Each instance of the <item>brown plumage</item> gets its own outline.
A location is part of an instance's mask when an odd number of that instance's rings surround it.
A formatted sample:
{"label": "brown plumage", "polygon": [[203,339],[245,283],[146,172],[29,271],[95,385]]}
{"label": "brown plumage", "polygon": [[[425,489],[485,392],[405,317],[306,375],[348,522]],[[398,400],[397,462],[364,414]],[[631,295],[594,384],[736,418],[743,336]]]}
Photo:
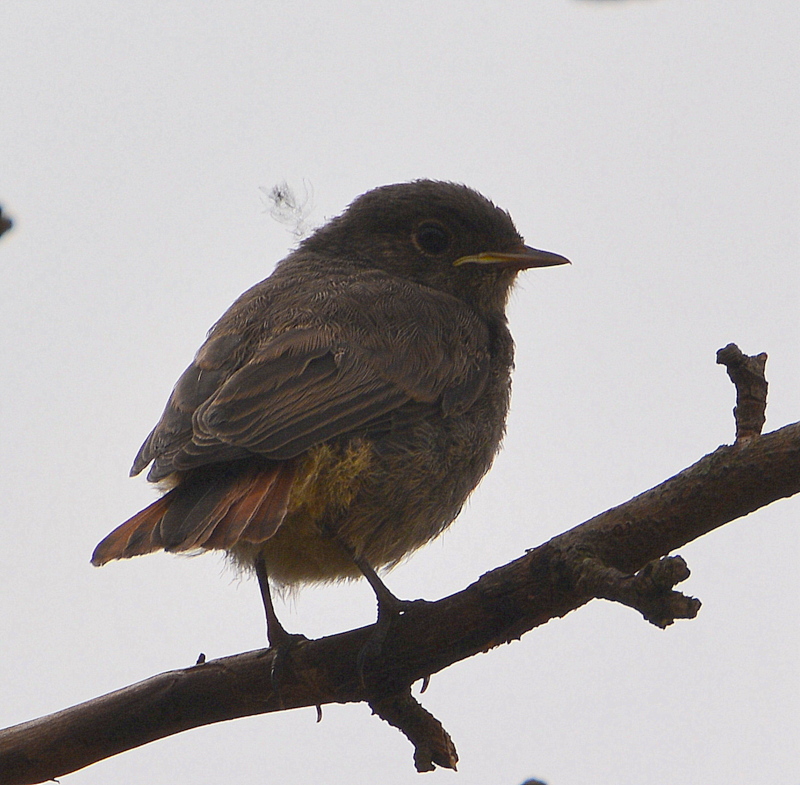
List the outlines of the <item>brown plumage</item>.
{"label": "brown plumage", "polygon": [[392,565],[448,527],[491,463],[503,437],[514,351],[504,312],[510,288],[520,269],[564,263],[565,258],[525,247],[508,214],[468,187],[429,180],[383,187],[363,195],[276,266],[275,273],[243,294],[215,325],[190,366],[178,380],[164,412],[134,461],[132,475],[151,464],[148,479],[174,485],[165,495],[116,529],[98,545],[91,560],[97,565],[162,549],[175,552],[222,548],[246,565],[262,559],[271,580],[284,585],[359,576],[354,559],[375,568]]}

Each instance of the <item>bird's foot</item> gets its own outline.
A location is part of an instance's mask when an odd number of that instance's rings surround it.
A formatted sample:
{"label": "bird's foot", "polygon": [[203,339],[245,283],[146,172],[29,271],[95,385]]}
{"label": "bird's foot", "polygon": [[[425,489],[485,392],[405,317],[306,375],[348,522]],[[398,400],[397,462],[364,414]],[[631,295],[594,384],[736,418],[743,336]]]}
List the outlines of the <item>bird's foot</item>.
{"label": "bird's foot", "polygon": [[269,638],[270,649],[273,653],[270,669],[270,682],[280,704],[282,705],[281,688],[285,683],[285,678],[290,662],[290,652],[297,644],[309,640],[305,635],[293,633],[288,633],[281,625],[280,630],[270,629]]}
{"label": "bird's foot", "polygon": [[266,619],[268,645],[273,654],[270,670],[270,677],[271,685],[281,705],[283,704],[281,696],[281,687],[284,683],[284,677],[290,660],[289,655],[290,650],[300,642],[308,640],[304,635],[287,632],[277,617],[272,600],[266,567],[263,557],[259,555],[254,562],[254,567],[259,583]]}
{"label": "bird's foot", "polygon": [[362,687],[365,687],[365,669],[370,661],[376,659],[382,654],[385,641],[392,626],[398,619],[414,609],[429,603],[424,599],[408,600],[401,600],[386,590],[382,592],[378,604],[378,617],[369,637],[359,652],[357,660],[359,679]]}

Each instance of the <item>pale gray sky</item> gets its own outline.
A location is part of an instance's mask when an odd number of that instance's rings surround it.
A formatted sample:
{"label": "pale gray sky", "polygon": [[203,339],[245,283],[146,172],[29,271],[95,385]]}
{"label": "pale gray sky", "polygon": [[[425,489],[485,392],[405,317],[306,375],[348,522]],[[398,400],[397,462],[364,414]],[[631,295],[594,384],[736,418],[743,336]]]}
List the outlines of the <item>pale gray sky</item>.
{"label": "pale gray sky", "polygon": [[[679,471],[732,437],[734,392],[714,352],[733,340],[747,353],[769,352],[769,431],[800,417],[798,92],[800,9],[787,0],[557,0],[376,3],[362,2],[31,2],[4,3],[0,46],[0,201],[17,224],[0,242],[3,546],[0,550],[0,726],[60,709],[165,670],[264,645],[257,587],[232,575],[216,555],[187,559],[160,554],[94,569],[88,559],[98,539],[155,497],[144,480],[127,478],[129,465],[207,329],[241,291],[267,275],[296,239],[270,217],[260,190],[283,180],[311,192],[309,223],[318,226],[370,187],[424,176],[466,182],[510,211],[529,243],[570,256],[574,266],[526,273],[514,296],[509,316],[519,352],[506,448],[452,530],[387,577],[399,596],[436,598],[461,588],[489,569]],[[630,610],[601,601],[434,677],[423,702],[452,732],[461,756],[460,772],[427,774],[426,783],[517,785],[530,776],[554,785],[798,783],[797,728],[800,723],[797,500],[775,504],[681,549],[694,574],[682,588],[704,600],[699,617],[660,632]],[[313,708],[197,729],[115,757],[62,780],[66,783],[328,783],[405,785],[416,781],[409,742],[361,706],[327,707],[319,725]],[[287,627],[316,637],[370,622],[375,606],[368,587],[358,584],[305,590],[279,610]]]}

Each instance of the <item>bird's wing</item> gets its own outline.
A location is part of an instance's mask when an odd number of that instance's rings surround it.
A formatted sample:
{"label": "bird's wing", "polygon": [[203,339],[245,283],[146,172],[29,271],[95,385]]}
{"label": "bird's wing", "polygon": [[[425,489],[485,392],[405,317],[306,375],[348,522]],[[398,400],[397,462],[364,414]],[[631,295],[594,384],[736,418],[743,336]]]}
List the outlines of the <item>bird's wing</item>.
{"label": "bird's wing", "polygon": [[145,442],[131,470],[134,475],[154,460],[149,479],[157,480],[173,472],[256,454],[278,460],[292,458],[314,445],[346,432],[391,427],[395,413],[414,418],[437,406],[445,415],[469,408],[484,387],[488,371],[488,332],[486,326],[459,300],[423,288],[401,283],[382,292],[381,302],[364,302],[363,292],[343,288],[316,308],[313,318],[294,319],[294,326],[259,338],[256,348],[239,359],[247,330],[234,320],[232,332],[224,316],[174,389],[161,420]]}

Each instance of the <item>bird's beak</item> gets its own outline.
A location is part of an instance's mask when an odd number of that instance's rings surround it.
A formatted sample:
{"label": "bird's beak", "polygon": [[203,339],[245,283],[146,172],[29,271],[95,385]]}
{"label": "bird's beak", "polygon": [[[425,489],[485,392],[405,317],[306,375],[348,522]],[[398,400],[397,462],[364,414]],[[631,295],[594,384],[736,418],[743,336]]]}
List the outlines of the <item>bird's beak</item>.
{"label": "bird's beak", "polygon": [[501,268],[509,268],[517,270],[554,266],[571,263],[568,259],[555,253],[537,249],[524,245],[518,251],[510,252],[487,252],[461,257],[454,262],[454,266],[460,266],[466,264],[492,265]]}

